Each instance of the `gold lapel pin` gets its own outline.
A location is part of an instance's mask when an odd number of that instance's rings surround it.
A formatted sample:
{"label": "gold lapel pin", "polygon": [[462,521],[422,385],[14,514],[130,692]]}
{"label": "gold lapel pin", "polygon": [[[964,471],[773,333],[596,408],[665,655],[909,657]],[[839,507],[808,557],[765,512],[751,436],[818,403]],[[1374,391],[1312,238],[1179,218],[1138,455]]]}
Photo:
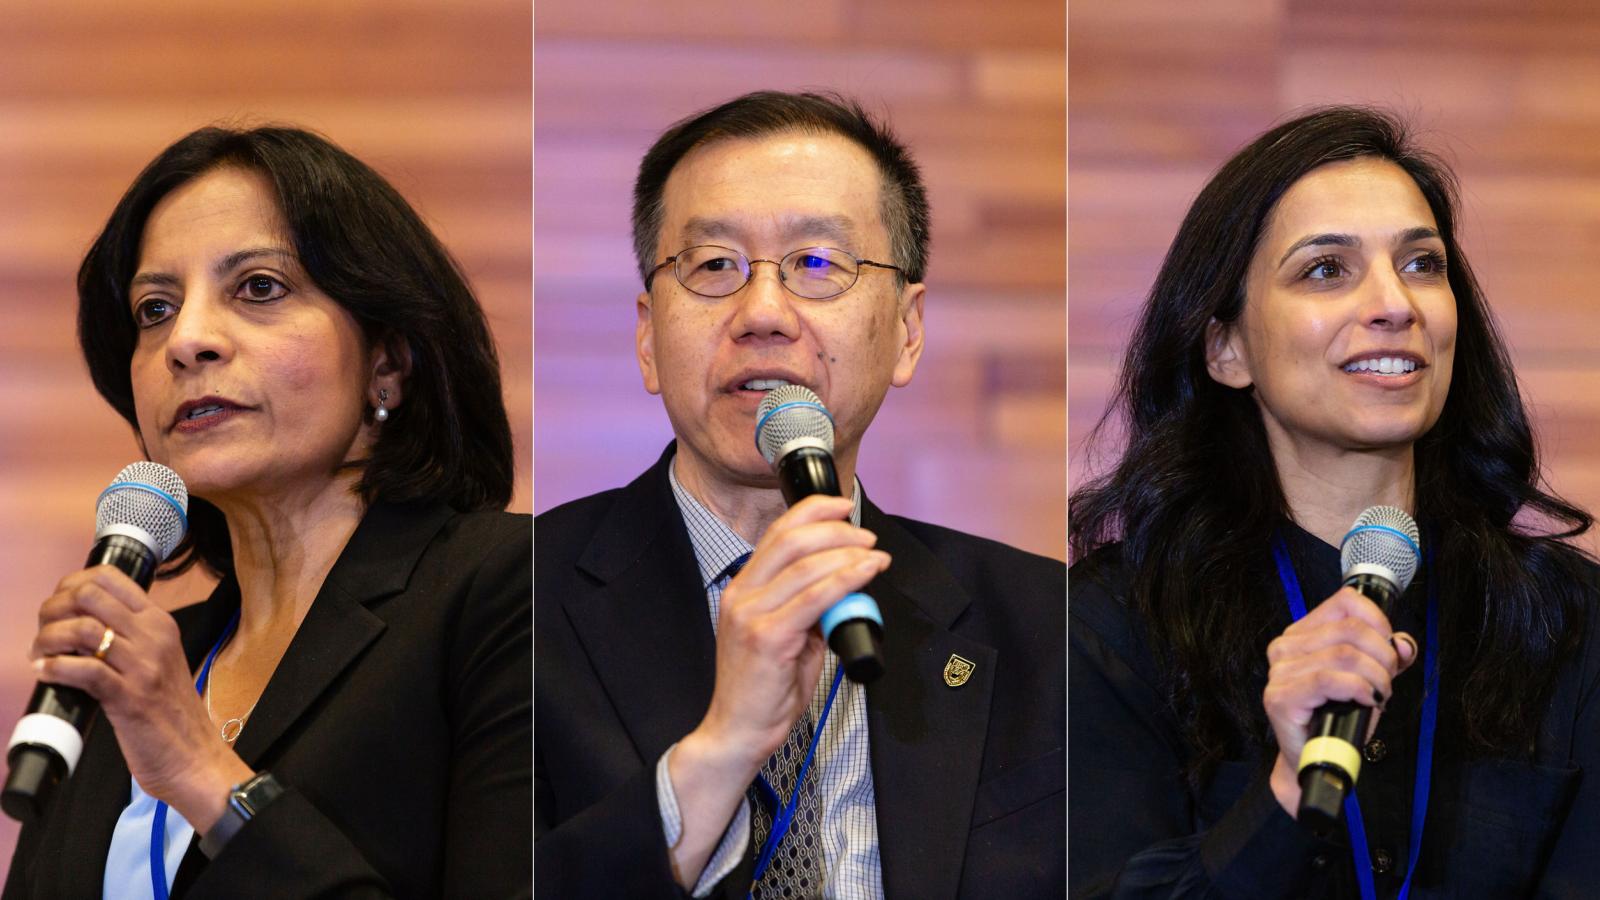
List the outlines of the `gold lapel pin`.
{"label": "gold lapel pin", "polygon": [[975,663],[957,654],[952,653],[943,670],[943,677],[947,686],[954,688],[964,685],[969,679],[975,668]]}

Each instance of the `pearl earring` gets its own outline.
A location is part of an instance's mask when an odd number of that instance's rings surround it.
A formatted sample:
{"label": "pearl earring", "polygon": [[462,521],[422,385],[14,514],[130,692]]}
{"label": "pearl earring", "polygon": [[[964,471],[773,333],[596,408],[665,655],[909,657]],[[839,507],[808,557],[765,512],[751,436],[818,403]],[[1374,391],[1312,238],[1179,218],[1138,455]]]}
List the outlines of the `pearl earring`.
{"label": "pearl earring", "polygon": [[385,388],[378,391],[378,402],[374,414],[374,419],[380,423],[385,422],[389,416],[389,412],[385,405],[388,398],[388,392]]}

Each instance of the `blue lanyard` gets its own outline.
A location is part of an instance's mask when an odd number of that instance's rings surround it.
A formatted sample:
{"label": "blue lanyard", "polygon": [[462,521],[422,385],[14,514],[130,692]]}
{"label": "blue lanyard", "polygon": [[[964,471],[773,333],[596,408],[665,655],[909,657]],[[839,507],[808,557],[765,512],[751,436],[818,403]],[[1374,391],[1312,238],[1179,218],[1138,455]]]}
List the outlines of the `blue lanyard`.
{"label": "blue lanyard", "polygon": [[[153,815],[149,857],[149,861],[154,900],[168,900],[169,889],[165,871],[164,851],[165,847],[165,825],[169,806],[163,801],[158,801]],[[206,657],[196,682],[197,693],[203,694],[213,662],[220,649],[232,635],[238,624],[240,613],[236,610],[221,636]]]}
{"label": "blue lanyard", "polygon": [[[1399,900],[1407,900],[1419,857],[1431,781],[1434,738],[1436,729],[1439,686],[1439,652],[1437,576],[1430,571],[1426,617],[1426,664],[1424,686],[1424,701],[1420,726],[1408,851],[1409,857],[1406,877],[1397,896]],[[1345,800],[1344,809],[1356,874],[1363,900],[1376,900],[1376,891],[1364,825],[1355,791],[1351,790]],[[1293,620],[1297,621],[1308,613],[1302,593],[1282,536],[1274,536],[1273,554]],[[1429,549],[1428,564],[1432,569],[1433,553]]]}
{"label": "blue lanyard", "polygon": [[842,679],[844,671],[842,663],[836,671],[825,706],[814,730],[808,750],[797,775],[789,801],[785,804],[763,774],[758,774],[757,782],[763,793],[775,808],[782,804],[781,810],[777,810],[770,833],[759,854],[752,882],[752,890],[746,897],[753,895],[754,884],[758,883],[766,870],[777,847],[790,826],[806,775]]}

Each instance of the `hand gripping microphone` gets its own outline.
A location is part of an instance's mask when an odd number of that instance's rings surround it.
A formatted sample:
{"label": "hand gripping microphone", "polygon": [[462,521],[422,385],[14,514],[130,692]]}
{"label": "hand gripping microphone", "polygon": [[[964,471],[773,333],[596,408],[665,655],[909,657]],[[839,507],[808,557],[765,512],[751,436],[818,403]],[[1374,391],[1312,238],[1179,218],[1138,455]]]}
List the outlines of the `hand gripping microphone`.
{"label": "hand gripping microphone", "polygon": [[[142,460],[123,468],[97,500],[96,543],[84,567],[111,564],[126,574],[146,590],[150,587],[157,565],[171,553],[186,532],[187,490],[181,478],[166,466]],[[72,774],[82,752],[84,740],[98,712],[98,702],[80,690],[44,683],[37,684],[26,713],[18,723],[6,750],[9,769],[0,804],[6,814],[26,824],[39,819],[61,781]]]}
{"label": "hand gripping microphone", "polygon": [[[1339,825],[1344,800],[1357,781],[1371,710],[1367,705],[1343,701],[1326,703],[1313,715],[1311,736],[1301,754],[1297,776],[1302,790],[1297,819],[1318,835],[1329,836]],[[1401,595],[1414,578],[1420,562],[1419,535],[1415,521],[1404,511],[1390,506],[1373,506],[1362,512],[1341,543],[1341,563],[1344,574],[1343,585],[1351,587],[1377,604],[1387,618],[1395,598]]]}
{"label": "hand gripping microphone", "polygon": [[[812,390],[796,385],[785,385],[768,392],[757,409],[756,444],[779,478],[781,492],[790,506],[811,494],[842,495],[832,456],[834,431],[832,418]],[[822,633],[852,682],[868,683],[880,676],[884,669],[881,650],[882,618],[875,600],[860,592],[848,594],[826,612],[819,622]]]}

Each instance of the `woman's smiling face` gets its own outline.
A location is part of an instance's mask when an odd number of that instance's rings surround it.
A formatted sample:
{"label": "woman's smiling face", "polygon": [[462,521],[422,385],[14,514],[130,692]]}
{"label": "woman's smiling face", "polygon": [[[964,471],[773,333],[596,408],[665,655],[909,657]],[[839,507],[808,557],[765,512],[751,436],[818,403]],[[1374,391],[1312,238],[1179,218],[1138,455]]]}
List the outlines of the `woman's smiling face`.
{"label": "woman's smiling face", "polygon": [[1211,377],[1232,387],[1252,386],[1275,455],[1290,445],[1302,450],[1371,450],[1412,444],[1437,422],[1449,391],[1456,334],[1456,303],[1446,273],[1445,246],[1426,198],[1402,168],[1382,158],[1361,158],[1323,165],[1296,181],[1278,202],[1261,233],[1245,282],[1245,304],[1239,320],[1227,325],[1214,323],[1208,348]]}

